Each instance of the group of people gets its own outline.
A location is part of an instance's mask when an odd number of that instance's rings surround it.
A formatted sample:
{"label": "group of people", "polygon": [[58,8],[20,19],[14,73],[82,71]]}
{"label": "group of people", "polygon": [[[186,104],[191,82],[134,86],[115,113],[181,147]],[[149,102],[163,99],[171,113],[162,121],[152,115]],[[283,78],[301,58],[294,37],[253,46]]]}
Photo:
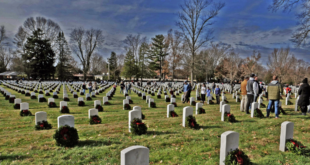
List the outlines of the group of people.
{"label": "group of people", "polygon": [[124,83],[123,80],[120,84],[120,89],[121,87],[120,93],[123,93],[124,90],[126,90],[126,93],[131,93],[131,82],[128,82]]}
{"label": "group of people", "polygon": [[85,90],[88,89],[89,90],[89,94],[94,90],[98,89],[97,88],[97,83],[95,82],[89,81],[86,86],[85,81],[82,86],[83,92],[84,94],[85,92]]}

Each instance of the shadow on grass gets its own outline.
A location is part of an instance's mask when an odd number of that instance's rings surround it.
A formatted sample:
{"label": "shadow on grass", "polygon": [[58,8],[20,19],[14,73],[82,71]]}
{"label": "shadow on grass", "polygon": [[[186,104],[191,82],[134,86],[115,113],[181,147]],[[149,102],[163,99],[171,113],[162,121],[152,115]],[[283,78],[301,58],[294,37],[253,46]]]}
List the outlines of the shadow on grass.
{"label": "shadow on grass", "polygon": [[211,128],[223,128],[220,126],[200,126],[200,128],[206,129]]}
{"label": "shadow on grass", "polygon": [[121,144],[120,142],[108,141],[110,140],[104,141],[88,140],[84,140],[82,141],[78,141],[80,142],[76,145],[79,147],[90,146],[99,146],[106,145],[117,144]]}
{"label": "shadow on grass", "polygon": [[253,122],[251,123],[256,122],[258,121],[252,120],[246,119],[248,120],[245,120],[241,121],[239,120],[235,123],[240,122]]}
{"label": "shadow on grass", "polygon": [[173,132],[165,131],[167,132],[157,131],[147,131],[146,135],[162,135],[171,134],[175,134],[178,132]]}
{"label": "shadow on grass", "polygon": [[1,155],[0,157],[0,161],[9,160],[11,161],[24,159],[29,158],[28,156],[18,155]]}

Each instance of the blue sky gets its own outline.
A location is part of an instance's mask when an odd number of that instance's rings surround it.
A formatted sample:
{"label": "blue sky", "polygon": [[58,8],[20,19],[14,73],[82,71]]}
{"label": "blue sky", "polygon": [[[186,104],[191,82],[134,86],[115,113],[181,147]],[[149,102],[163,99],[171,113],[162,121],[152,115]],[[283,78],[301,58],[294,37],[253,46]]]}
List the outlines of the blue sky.
{"label": "blue sky", "polygon": [[[104,57],[108,57],[111,51],[124,54],[123,41],[128,34],[135,34],[139,33],[150,38],[154,37],[157,33],[166,35],[169,29],[178,29],[175,25],[177,18],[177,13],[183,0],[65,0],[55,0],[51,1],[45,0],[0,0],[0,25],[5,25],[8,31],[9,36],[12,38],[17,31],[18,27],[22,25],[26,18],[30,17],[43,16],[51,19],[58,23],[67,36],[72,28],[79,27],[90,28],[90,27],[102,29],[106,37],[105,45],[100,52]],[[290,47],[294,55],[310,62],[308,54],[309,50],[305,47],[296,48],[289,40],[297,25],[297,21],[294,10],[290,13],[285,13],[281,12],[273,13],[267,10],[272,1],[266,0],[221,0],[227,4],[220,12],[212,27],[215,31],[214,36],[214,42],[220,42],[232,45],[242,57],[250,56],[254,49],[262,53],[261,63],[265,63],[269,54],[272,52],[273,48]]]}

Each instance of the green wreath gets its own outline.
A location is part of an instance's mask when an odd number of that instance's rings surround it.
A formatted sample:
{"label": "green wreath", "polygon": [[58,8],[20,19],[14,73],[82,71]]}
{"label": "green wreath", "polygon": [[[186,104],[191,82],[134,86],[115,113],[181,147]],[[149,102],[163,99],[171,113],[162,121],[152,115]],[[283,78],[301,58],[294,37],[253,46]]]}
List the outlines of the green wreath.
{"label": "green wreath", "polygon": [[134,118],[131,123],[131,127],[130,129],[132,133],[132,134],[139,135],[146,134],[147,130],[147,128],[145,124],[141,122],[143,121],[142,120],[137,118]]}
{"label": "green wreath", "polygon": [[97,115],[93,115],[95,116],[91,116],[90,118],[90,122],[91,126],[93,124],[101,124],[101,120],[102,122],[101,118]]}
{"label": "green wreath", "polygon": [[53,137],[56,141],[56,145],[58,146],[71,147],[76,146],[74,145],[78,144],[78,140],[79,138],[77,130],[73,127],[71,127],[67,125],[66,125],[57,129]]}
{"label": "green wreath", "polygon": [[52,127],[53,126],[46,121],[44,120],[41,122],[37,122],[37,125],[35,125],[35,129],[38,130],[51,129]]}
{"label": "green wreath", "polygon": [[200,129],[199,123],[198,125],[194,116],[193,118],[192,114],[191,116],[190,114],[189,117],[188,115],[186,119],[187,123],[187,127],[189,127],[195,129]]}

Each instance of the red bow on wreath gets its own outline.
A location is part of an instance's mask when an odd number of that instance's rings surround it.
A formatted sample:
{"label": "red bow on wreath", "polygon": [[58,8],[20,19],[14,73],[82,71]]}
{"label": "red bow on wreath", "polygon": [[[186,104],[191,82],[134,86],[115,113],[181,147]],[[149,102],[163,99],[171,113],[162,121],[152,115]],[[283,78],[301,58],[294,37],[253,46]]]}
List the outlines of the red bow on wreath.
{"label": "red bow on wreath", "polygon": [[28,110],[23,110],[23,113],[28,113]]}
{"label": "red bow on wreath", "polygon": [[140,126],[138,125],[143,125],[145,123],[136,122],[136,125]]}
{"label": "red bow on wreath", "polygon": [[232,115],[229,113],[227,113],[227,117],[230,117]]}
{"label": "red bow on wreath", "polygon": [[192,118],[190,121],[191,126],[194,127],[195,126],[194,121]]}
{"label": "red bow on wreath", "polygon": [[67,140],[69,137],[69,135],[67,134],[69,130],[67,129],[69,128],[64,127],[61,131],[60,133],[64,140]]}
{"label": "red bow on wreath", "polygon": [[40,127],[43,128],[44,127],[44,123],[40,123]]}
{"label": "red bow on wreath", "polygon": [[242,156],[241,158],[242,152],[240,151],[236,154],[237,160],[237,162],[241,165],[243,165],[243,161]]}

